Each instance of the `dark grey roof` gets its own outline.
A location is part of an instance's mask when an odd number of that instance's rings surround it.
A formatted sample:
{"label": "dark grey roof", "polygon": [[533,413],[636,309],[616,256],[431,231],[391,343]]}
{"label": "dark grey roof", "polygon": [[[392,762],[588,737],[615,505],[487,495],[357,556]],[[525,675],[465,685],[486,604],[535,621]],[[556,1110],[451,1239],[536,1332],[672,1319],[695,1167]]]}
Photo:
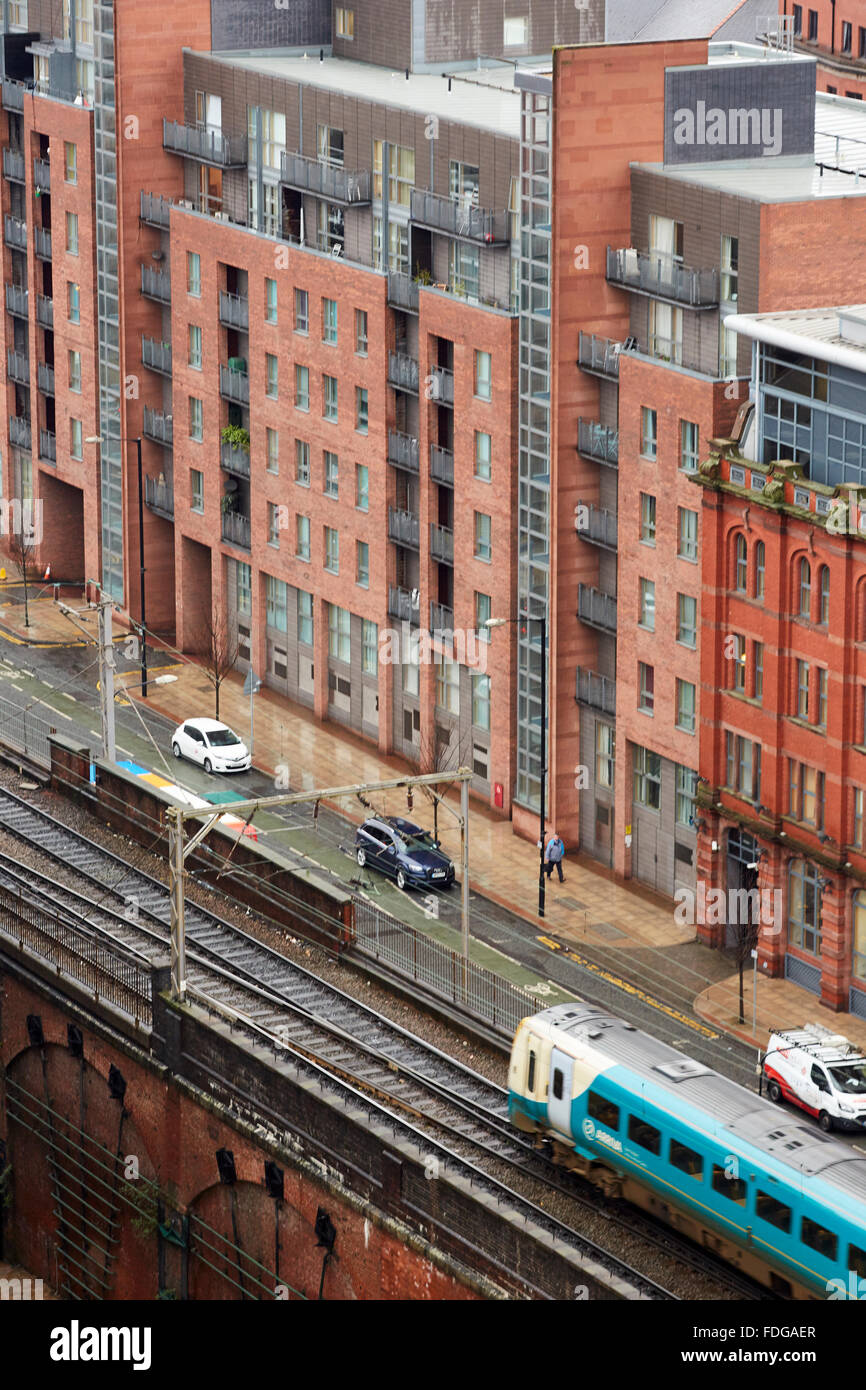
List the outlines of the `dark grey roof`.
{"label": "dark grey roof", "polygon": [[[606,0],[606,41],[610,43],[684,39],[714,36],[754,42],[756,37],[755,22],[756,9],[755,0]],[[766,9],[766,0],[760,0],[760,4]]]}

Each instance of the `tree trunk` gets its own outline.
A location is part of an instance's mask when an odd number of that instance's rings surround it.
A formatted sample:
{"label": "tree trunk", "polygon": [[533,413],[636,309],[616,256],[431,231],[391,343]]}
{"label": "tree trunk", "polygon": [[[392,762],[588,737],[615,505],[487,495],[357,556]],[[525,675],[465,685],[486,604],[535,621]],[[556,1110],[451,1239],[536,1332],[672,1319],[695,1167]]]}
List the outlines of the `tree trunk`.
{"label": "tree trunk", "polygon": [[219,721],[220,713],[219,707],[220,687],[220,683],[218,680],[215,684],[215,719]]}
{"label": "tree trunk", "polygon": [[28,587],[26,561],[22,568],[22,573],[24,589],[25,613],[25,627],[29,627],[29,610]]}
{"label": "tree trunk", "polygon": [[738,953],[739,989],[739,1023],[743,1025],[745,1021],[744,1012],[744,957],[743,942],[741,941]]}

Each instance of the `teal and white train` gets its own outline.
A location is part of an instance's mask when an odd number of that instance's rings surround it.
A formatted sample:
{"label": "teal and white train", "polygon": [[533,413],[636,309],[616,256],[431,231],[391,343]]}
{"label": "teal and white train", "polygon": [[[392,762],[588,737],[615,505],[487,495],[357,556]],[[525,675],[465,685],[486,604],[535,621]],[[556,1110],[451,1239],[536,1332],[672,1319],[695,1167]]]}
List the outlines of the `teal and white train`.
{"label": "teal and white train", "polygon": [[521,1021],[513,1041],[509,1073],[509,1111],[512,1124],[551,1145],[554,1160],[583,1174],[609,1195],[620,1196],[644,1208],[782,1296],[819,1299],[866,1297],[866,1159],[853,1149],[790,1116],[748,1090],[628,1024],[577,1001],[553,1007]]}

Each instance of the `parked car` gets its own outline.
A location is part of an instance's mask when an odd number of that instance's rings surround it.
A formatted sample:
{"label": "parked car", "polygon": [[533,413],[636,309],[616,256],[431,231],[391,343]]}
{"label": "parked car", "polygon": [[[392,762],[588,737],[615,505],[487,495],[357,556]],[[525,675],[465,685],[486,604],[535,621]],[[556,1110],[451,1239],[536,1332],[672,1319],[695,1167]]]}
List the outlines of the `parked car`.
{"label": "parked car", "polygon": [[799,1107],[817,1119],[822,1130],[840,1129],[861,1131],[866,1129],[866,1055],[844,1037],[833,1033],[821,1024],[808,1024],[802,1027],[771,1033],[767,1051],[762,1060],[763,1077],[769,1098],[775,1102],[785,1100]]}
{"label": "parked car", "polygon": [[370,817],[357,829],[355,838],[356,858],[359,865],[373,867],[393,877],[400,889],[415,887],[442,887],[450,889],[455,877],[454,865],[430,833],[410,821],[397,817]]}
{"label": "parked car", "polygon": [[202,766],[207,773],[249,770],[251,763],[251,755],[242,740],[225,724],[213,719],[191,719],[178,726],[172,737],[172,752],[177,759],[183,757]]}

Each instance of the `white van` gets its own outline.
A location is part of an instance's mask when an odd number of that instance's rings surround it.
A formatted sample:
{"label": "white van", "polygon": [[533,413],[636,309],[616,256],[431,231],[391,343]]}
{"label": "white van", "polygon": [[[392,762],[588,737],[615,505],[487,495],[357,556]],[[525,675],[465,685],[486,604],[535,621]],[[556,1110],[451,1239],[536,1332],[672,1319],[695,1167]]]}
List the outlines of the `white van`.
{"label": "white van", "polygon": [[832,1033],[820,1024],[807,1024],[802,1027],[771,1034],[767,1051],[762,1060],[762,1079],[772,1102],[790,1101],[818,1119],[821,1129],[866,1129],[866,1055],[842,1036]]}

